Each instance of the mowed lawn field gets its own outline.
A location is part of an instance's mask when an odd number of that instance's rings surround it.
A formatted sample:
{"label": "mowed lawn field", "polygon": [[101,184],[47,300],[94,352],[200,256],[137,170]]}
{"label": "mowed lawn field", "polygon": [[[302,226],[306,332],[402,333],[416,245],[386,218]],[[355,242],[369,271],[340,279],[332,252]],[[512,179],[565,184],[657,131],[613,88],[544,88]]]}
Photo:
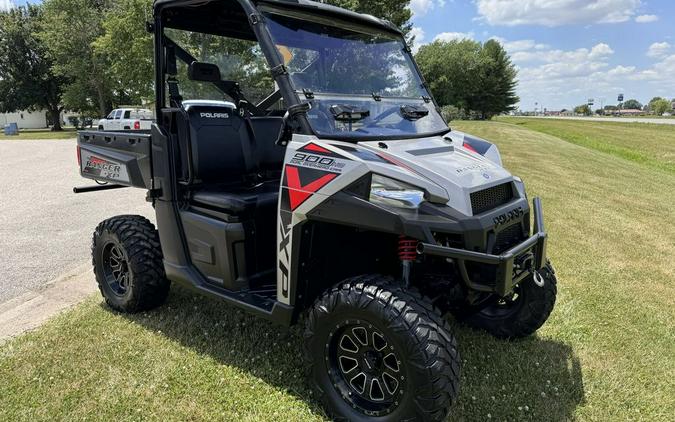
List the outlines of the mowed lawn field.
{"label": "mowed lawn field", "polygon": [[[550,233],[549,253],[559,277],[559,300],[549,321],[536,336],[520,341],[501,341],[454,323],[463,361],[462,390],[449,419],[463,421],[512,420],[672,421],[675,409],[675,175],[666,166],[673,157],[659,155],[675,147],[669,127],[631,126],[632,148],[656,161],[658,166],[578,142],[579,135],[604,145],[627,147],[623,139],[616,139],[582,122],[569,123],[571,130],[532,128],[527,124],[513,124],[505,122],[456,122],[453,127],[497,142],[507,168],[524,179],[530,196],[542,196],[547,227]],[[304,384],[299,328],[283,334],[272,325],[221,304],[175,288],[167,305],[155,311],[133,316],[114,314],[96,297],[34,331],[0,346],[0,420],[53,420],[57,419],[294,421],[326,419]],[[616,138],[627,137],[622,129],[615,130]]]}

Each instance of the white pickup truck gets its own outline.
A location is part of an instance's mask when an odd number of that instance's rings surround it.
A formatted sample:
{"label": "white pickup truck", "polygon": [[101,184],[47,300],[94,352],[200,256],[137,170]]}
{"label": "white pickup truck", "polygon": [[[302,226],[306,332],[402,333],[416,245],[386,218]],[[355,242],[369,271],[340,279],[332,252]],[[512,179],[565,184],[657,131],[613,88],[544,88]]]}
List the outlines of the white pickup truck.
{"label": "white pickup truck", "polygon": [[120,108],[112,111],[106,118],[99,120],[98,125],[98,130],[109,131],[150,131],[153,120],[153,112],[147,109],[137,108]]}

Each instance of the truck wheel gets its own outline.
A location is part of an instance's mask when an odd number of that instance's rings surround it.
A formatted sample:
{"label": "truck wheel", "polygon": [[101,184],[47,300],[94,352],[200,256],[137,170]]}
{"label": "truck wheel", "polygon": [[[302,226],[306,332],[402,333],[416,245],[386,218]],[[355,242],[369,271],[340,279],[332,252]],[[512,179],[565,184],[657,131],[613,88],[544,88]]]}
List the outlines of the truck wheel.
{"label": "truck wheel", "polygon": [[104,127],[100,125],[99,124],[98,129],[99,131],[103,131],[104,129]]}
{"label": "truck wheel", "polygon": [[150,221],[140,216],[119,216],[104,221],[98,226],[93,236],[92,249],[93,266],[99,288],[107,304],[112,308],[120,312],[131,313],[154,308],[164,303],[168,295],[170,283],[165,276],[158,233]]}
{"label": "truck wheel", "polygon": [[509,298],[502,299],[479,311],[465,317],[461,320],[470,326],[484,330],[496,337],[505,339],[526,337],[534,333],[546,322],[552,311],[555,303],[557,291],[557,281],[553,268],[549,263],[539,272],[543,280],[543,286],[538,286],[531,277],[522,281],[516,288],[513,295]]}
{"label": "truck wheel", "polygon": [[305,357],[311,372],[310,382],[315,392],[331,416],[338,420],[357,420],[380,418],[395,420],[439,421],[444,419],[457,395],[460,373],[460,360],[456,341],[444,319],[416,290],[404,288],[394,283],[392,279],[376,275],[352,278],[328,291],[315,302],[308,315],[305,332]]}

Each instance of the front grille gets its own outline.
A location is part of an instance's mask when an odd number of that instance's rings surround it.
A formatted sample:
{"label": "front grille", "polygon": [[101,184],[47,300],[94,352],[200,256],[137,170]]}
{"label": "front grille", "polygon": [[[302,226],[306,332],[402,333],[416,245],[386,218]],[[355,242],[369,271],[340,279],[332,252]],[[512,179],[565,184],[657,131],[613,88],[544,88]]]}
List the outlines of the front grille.
{"label": "front grille", "polygon": [[475,192],[470,195],[473,214],[476,215],[493,209],[499,206],[507,203],[513,199],[513,189],[511,183],[506,183],[504,184],[495,186],[490,188]]}
{"label": "front grille", "polygon": [[495,244],[493,250],[493,254],[500,254],[506,251],[512,247],[520,243],[523,239],[522,229],[520,224],[514,224],[504,229],[496,235],[496,239]]}

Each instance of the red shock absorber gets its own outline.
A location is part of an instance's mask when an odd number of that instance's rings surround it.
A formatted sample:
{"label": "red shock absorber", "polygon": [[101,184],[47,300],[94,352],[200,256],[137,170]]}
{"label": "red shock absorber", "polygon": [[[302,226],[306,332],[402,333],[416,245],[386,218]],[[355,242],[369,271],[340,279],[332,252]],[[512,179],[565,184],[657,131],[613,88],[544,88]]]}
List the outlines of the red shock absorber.
{"label": "red shock absorber", "polygon": [[401,235],[398,242],[398,254],[402,264],[402,280],[409,288],[410,282],[410,275],[413,261],[417,258],[417,249],[418,241]]}
{"label": "red shock absorber", "polygon": [[399,237],[398,246],[398,253],[400,261],[414,261],[417,257],[417,247],[418,241],[407,237],[403,235]]}

